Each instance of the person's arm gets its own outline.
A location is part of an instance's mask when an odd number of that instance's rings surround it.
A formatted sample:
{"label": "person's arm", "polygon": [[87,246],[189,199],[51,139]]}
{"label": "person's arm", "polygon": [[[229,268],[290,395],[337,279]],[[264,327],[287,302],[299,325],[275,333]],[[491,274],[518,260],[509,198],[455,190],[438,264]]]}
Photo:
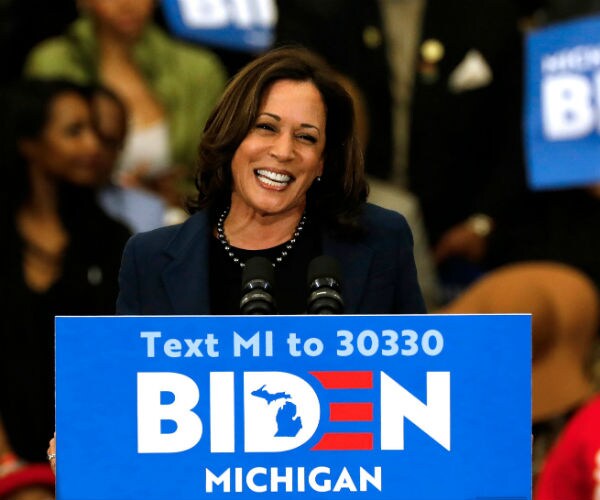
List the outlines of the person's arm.
{"label": "person's arm", "polygon": [[598,475],[600,471],[600,433],[598,425],[600,418],[600,396],[596,398],[582,409],[569,421],[555,444],[548,454],[534,489],[534,500],[594,500],[600,492],[600,479]]}
{"label": "person's arm", "polygon": [[56,474],[56,432],[50,441],[49,446],[47,452],[49,459],[50,465],[54,474]]}
{"label": "person's arm", "polygon": [[488,215],[483,213],[478,213],[472,215],[467,219],[444,232],[434,249],[434,258],[437,263],[441,263],[449,258],[458,256],[471,262],[478,263],[482,261],[486,255],[488,243],[488,239],[494,229],[495,223],[494,219]]}
{"label": "person's arm", "polygon": [[0,498],[3,500],[53,500],[54,478],[47,464],[29,464],[19,458],[14,451],[11,446],[3,424],[0,417]]}

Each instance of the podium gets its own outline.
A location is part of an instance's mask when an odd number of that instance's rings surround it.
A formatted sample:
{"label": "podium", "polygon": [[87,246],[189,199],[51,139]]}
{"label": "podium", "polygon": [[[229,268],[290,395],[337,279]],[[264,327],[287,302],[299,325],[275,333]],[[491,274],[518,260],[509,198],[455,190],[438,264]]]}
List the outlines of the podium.
{"label": "podium", "polygon": [[61,317],[56,318],[57,499],[62,500],[184,500],[200,498],[351,498],[411,500],[531,499],[531,317],[527,315],[469,315],[343,316]]}

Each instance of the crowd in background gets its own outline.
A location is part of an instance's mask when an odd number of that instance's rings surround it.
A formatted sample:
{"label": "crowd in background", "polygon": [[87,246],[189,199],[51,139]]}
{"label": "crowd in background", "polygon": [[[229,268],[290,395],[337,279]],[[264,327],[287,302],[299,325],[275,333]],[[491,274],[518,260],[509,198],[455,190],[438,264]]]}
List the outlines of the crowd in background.
{"label": "crowd in background", "polygon": [[[5,494],[1,483],[30,464],[44,461],[46,444],[53,431],[52,318],[57,314],[113,314],[120,252],[129,234],[181,221],[193,178],[196,148],[205,122],[230,76],[254,55],[184,42],[171,35],[154,0],[83,0],[59,3],[1,0],[0,49],[3,58],[1,156],[5,174],[0,203],[5,260],[0,286],[0,498],[47,499],[49,479],[23,474],[21,493]],[[562,402],[536,415],[534,402],[534,473],[538,470],[560,431],[570,422],[540,486],[539,499],[593,500],[593,467],[600,475],[600,445],[578,431],[594,409],[581,409],[598,387],[598,302],[596,289],[600,286],[600,188],[596,186],[537,192],[527,187],[522,122],[524,37],[529,29],[600,11],[598,0],[377,0],[279,0],[275,44],[301,43],[321,56],[339,73],[340,82],[354,98],[373,202],[401,212],[412,227],[420,284],[431,312],[533,312],[520,309],[497,311],[477,308],[472,301],[460,302],[472,288],[508,265],[533,261],[568,267],[592,291],[586,348],[575,357],[586,382]],[[574,468],[581,496],[552,495],[559,467]],[[537,344],[534,324],[534,364],[551,350],[552,339]],[[595,459],[576,463],[578,445]],[[517,286],[526,291],[530,281],[524,274]]]}

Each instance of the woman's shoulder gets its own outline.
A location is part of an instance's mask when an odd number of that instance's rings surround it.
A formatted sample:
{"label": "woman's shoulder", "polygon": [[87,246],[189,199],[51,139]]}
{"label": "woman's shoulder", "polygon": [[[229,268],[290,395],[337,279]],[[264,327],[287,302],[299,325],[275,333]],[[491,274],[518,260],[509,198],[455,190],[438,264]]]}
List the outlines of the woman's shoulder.
{"label": "woman's shoulder", "polygon": [[403,215],[393,210],[387,209],[377,205],[368,203],[363,206],[361,213],[360,222],[362,229],[361,243],[373,249],[393,249],[398,250],[412,247],[414,243],[411,229]]}
{"label": "woman's shoulder", "polygon": [[361,222],[367,231],[368,235],[374,231],[380,232],[395,231],[405,231],[409,229],[408,223],[403,215],[393,210],[387,209],[375,204],[367,203],[363,207],[361,215]]}
{"label": "woman's shoulder", "polygon": [[79,33],[87,28],[82,25],[83,21],[75,21],[65,34],[49,38],[36,45],[29,53],[24,65],[24,75],[28,77],[45,78],[67,78],[82,83],[88,82],[91,77],[84,66],[82,56],[82,41]]}
{"label": "woman's shoulder", "polygon": [[60,74],[65,62],[71,60],[73,51],[70,43],[63,35],[45,40],[33,48],[27,57],[24,68],[24,75],[31,77],[48,77]]}

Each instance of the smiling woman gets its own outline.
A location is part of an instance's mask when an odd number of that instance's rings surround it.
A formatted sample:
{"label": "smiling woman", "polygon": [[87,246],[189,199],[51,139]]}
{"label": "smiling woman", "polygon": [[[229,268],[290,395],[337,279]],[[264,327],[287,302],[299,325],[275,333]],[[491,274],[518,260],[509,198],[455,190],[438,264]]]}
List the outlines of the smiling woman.
{"label": "smiling woman", "polygon": [[117,309],[122,314],[239,314],[241,273],[246,261],[253,256],[267,257],[275,269],[275,297],[279,313],[301,314],[306,312],[306,276],[310,261],[321,254],[332,256],[341,264],[346,313],[419,313],[425,310],[417,281],[412,251],[412,236],[404,218],[399,214],[365,203],[367,190],[356,132],[352,100],[336,79],[332,71],[315,55],[301,48],[281,48],[266,53],[241,70],[233,79],[207,121],[199,148],[198,195],[191,209],[195,214],[182,225],[139,235],[130,240],[124,254],[120,278],[120,293]]}

